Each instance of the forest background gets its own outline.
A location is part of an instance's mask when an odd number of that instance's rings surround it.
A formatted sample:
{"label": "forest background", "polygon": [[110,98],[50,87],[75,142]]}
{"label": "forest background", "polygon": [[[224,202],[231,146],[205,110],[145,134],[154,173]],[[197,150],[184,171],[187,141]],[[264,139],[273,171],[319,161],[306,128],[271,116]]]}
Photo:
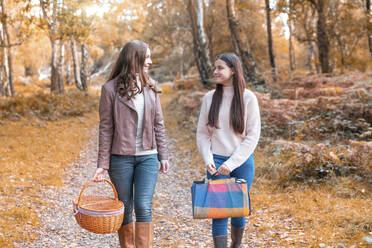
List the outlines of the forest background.
{"label": "forest background", "polygon": [[[281,216],[294,219],[288,235],[274,234],[266,244],[272,241],[284,246],[344,245],[351,247],[367,246],[372,240],[372,176],[372,127],[372,20],[369,0],[143,0],[139,1],[61,0],[1,0],[0,53],[0,212],[0,246],[11,246],[12,242],[23,239],[35,239],[33,235],[23,230],[40,227],[40,213],[37,208],[45,202],[39,197],[43,186],[62,186],[63,168],[76,159],[90,137],[82,135],[98,123],[97,110],[100,86],[105,82],[122,46],[130,40],[137,39],[147,42],[151,48],[153,64],[149,74],[158,81],[163,93],[162,98],[168,132],[182,150],[191,152],[196,170],[203,174],[202,162],[195,147],[195,130],[202,97],[207,90],[214,87],[212,74],[214,59],[219,53],[234,52],[241,58],[248,89],[253,89],[259,100],[262,119],[262,136],[256,152],[256,188],[253,194],[258,209],[267,207]],[[260,224],[256,228],[261,231],[271,230],[279,227]]]}

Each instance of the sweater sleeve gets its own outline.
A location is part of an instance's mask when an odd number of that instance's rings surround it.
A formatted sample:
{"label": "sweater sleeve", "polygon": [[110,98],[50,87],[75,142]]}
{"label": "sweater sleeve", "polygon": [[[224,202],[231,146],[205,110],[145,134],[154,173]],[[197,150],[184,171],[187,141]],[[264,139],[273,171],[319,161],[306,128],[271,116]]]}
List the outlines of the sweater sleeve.
{"label": "sweater sleeve", "polygon": [[200,153],[206,165],[210,164],[214,164],[213,157],[211,149],[211,135],[212,135],[207,125],[208,121],[208,116],[207,99],[206,94],[203,99],[203,103],[202,104],[198,122],[197,130],[196,134],[197,146]]}
{"label": "sweater sleeve", "polygon": [[256,96],[252,92],[252,97],[248,100],[246,110],[247,115],[245,131],[245,138],[235,150],[228,160],[225,163],[228,168],[232,171],[244,163],[251,155],[254,151],[258,143],[260,135],[261,129],[261,125],[259,108],[258,103]]}

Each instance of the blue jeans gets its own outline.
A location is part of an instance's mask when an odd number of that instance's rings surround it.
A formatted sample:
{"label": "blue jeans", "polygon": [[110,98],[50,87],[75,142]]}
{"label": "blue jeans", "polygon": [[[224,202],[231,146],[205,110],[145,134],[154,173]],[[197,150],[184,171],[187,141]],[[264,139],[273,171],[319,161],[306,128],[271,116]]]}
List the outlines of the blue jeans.
{"label": "blue jeans", "polygon": [[152,222],[152,201],[158,175],[158,161],[157,154],[151,155],[136,156],[126,155],[111,155],[110,160],[109,176],[118,193],[118,197],[125,205],[123,225],[133,222],[133,202],[137,222]]}
{"label": "blue jeans", "polygon": [[[254,164],[253,153],[243,164],[234,170],[228,175],[223,175],[215,176],[211,179],[220,179],[233,177],[241,179],[245,179],[247,183],[248,193],[249,193],[252,183],[254,176]],[[212,219],[212,236],[218,236],[227,235],[228,218],[224,218],[220,219]],[[231,219],[231,225],[237,228],[241,228],[245,227],[246,217],[236,217]],[[218,155],[213,154],[213,158],[217,170],[227,159],[228,161],[229,157]],[[213,176],[207,171],[207,179],[211,178]]]}

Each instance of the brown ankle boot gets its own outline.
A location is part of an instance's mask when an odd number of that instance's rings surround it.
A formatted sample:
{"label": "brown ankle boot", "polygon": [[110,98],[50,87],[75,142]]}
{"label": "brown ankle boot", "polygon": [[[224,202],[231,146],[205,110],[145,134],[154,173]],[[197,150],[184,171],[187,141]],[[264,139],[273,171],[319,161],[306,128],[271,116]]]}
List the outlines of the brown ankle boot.
{"label": "brown ankle boot", "polygon": [[134,227],[133,222],[129,223],[129,224],[122,226],[121,227],[118,231],[118,233],[120,245],[121,248],[134,248]]}
{"label": "brown ankle boot", "polygon": [[153,248],[153,223],[151,222],[136,222],[135,227],[135,242],[136,248]]}
{"label": "brown ankle boot", "polygon": [[241,246],[242,239],[244,231],[245,228],[237,228],[233,226],[231,226],[231,240],[232,238],[231,248],[240,248]]}

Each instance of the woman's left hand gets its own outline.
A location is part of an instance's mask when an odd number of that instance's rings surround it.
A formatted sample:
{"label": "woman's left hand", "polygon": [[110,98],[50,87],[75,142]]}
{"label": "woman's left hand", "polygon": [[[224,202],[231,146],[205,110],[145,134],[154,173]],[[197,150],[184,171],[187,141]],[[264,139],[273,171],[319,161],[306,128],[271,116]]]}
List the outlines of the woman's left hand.
{"label": "woman's left hand", "polygon": [[169,168],[169,164],[168,160],[161,160],[160,163],[159,173],[163,174],[168,172]]}
{"label": "woman's left hand", "polygon": [[216,176],[221,175],[227,175],[231,172],[229,168],[224,164],[222,164],[218,169],[216,174],[215,174]]}

